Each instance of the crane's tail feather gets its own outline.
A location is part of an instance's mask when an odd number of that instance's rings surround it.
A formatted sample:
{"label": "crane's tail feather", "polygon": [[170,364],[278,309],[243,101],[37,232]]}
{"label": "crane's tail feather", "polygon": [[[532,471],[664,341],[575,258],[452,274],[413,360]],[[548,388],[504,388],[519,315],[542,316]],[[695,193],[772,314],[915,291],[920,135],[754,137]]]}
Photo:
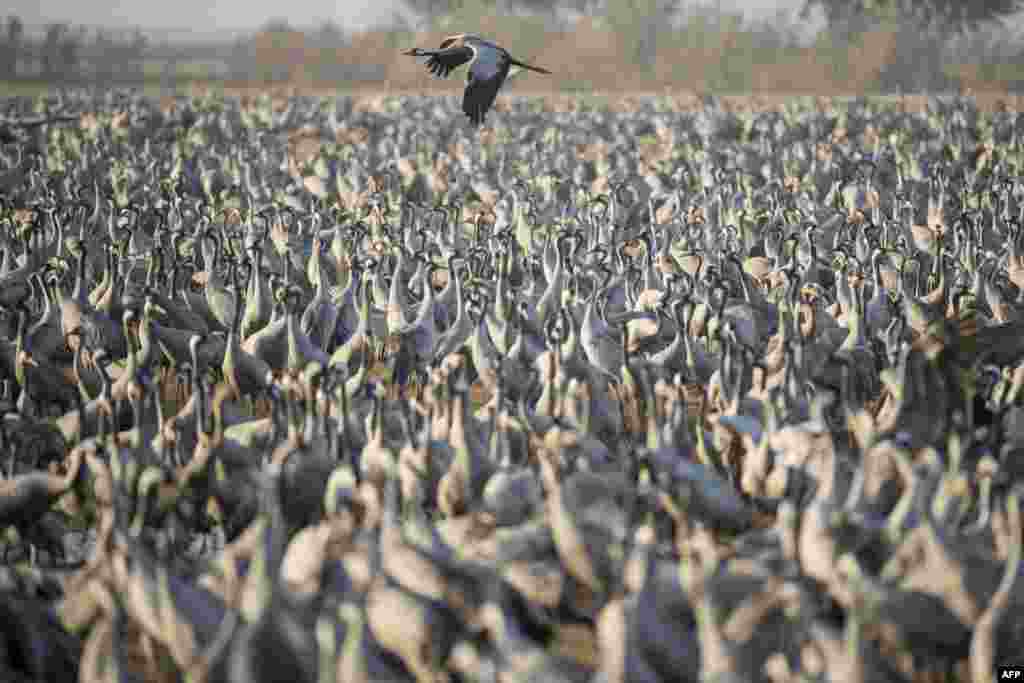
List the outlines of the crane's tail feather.
{"label": "crane's tail feather", "polygon": [[524,69],[530,70],[538,73],[550,75],[552,72],[543,68],[524,63],[520,61],[510,57],[510,62],[514,65]]}

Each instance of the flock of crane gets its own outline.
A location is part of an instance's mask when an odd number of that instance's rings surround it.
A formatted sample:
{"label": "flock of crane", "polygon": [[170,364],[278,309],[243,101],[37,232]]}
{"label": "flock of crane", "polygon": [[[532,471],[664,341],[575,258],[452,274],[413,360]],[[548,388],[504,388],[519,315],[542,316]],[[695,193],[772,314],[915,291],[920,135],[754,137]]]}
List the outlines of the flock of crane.
{"label": "flock of crane", "polygon": [[[71,93],[1,102],[5,130],[0,157],[0,679],[10,681],[397,681],[776,682],[985,681],[1024,651],[1019,474],[1024,450],[1023,118],[1012,110],[981,111],[967,99],[931,100],[923,112],[873,101],[800,101],[761,110],[650,99],[618,112],[579,104],[559,111],[519,98],[503,103],[488,130],[444,125],[455,105],[433,98],[228,98],[211,95],[157,102],[135,93]],[[478,124],[513,60],[480,59],[482,42],[464,36],[431,55],[439,72],[469,58],[501,75],[462,105]]]}

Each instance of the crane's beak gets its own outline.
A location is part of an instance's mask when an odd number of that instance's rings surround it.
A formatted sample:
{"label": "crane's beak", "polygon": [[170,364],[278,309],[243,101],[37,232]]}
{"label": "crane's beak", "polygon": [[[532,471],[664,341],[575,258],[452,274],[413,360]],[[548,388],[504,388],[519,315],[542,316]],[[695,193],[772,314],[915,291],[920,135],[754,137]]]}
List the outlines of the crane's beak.
{"label": "crane's beak", "polygon": [[406,50],[402,52],[403,55],[412,56],[420,56],[420,48],[415,48],[415,47]]}

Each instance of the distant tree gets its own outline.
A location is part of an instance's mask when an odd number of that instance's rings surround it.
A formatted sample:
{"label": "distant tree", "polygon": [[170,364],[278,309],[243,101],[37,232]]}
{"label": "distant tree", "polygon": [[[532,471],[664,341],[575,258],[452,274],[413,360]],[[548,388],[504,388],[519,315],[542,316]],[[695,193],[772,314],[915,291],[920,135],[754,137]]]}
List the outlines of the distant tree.
{"label": "distant tree", "polygon": [[44,78],[49,80],[59,77],[59,72],[61,68],[61,45],[62,39],[68,28],[68,25],[64,23],[52,23],[47,26],[44,40],[42,60],[43,72]]}
{"label": "distant tree", "polygon": [[259,30],[260,33],[289,33],[293,31],[293,29],[288,21],[283,18],[270,18]]}
{"label": "distant tree", "polygon": [[415,13],[423,17],[430,19],[435,19],[458,11],[465,4],[460,0],[404,0],[404,4]]}
{"label": "distant tree", "polygon": [[841,43],[857,41],[864,34],[877,28],[896,29],[895,39],[879,74],[877,85],[884,91],[945,91],[955,87],[956,83],[943,69],[949,45],[955,37],[978,31],[994,24],[998,24],[1024,7],[1023,0],[806,0],[800,15],[807,18],[814,9],[821,9],[833,38]]}
{"label": "distant tree", "polygon": [[256,48],[255,41],[240,37],[235,40],[232,46],[231,55],[229,59],[229,71],[231,78],[241,80],[251,80],[254,76],[254,67],[256,63],[255,52]]}
{"label": "distant tree", "polygon": [[659,43],[672,28],[683,4],[680,0],[604,0],[604,14],[629,52],[633,63],[648,68],[653,66],[658,50]]}
{"label": "distant tree", "polygon": [[806,19],[815,8],[821,8],[830,27],[894,11],[902,18],[923,28],[937,29],[950,35],[975,30],[988,23],[1002,21],[1024,7],[1022,0],[805,0],[802,14]]}
{"label": "distant tree", "polygon": [[18,57],[22,47],[22,41],[24,30],[21,20],[15,16],[8,17],[5,39],[0,50],[0,77],[7,78],[14,78],[17,74]]}
{"label": "distant tree", "polygon": [[108,32],[102,29],[97,29],[93,44],[97,55],[95,62],[95,77],[97,81],[102,84],[109,83],[113,78],[116,63],[115,54],[115,46]]}
{"label": "distant tree", "polygon": [[470,5],[500,9],[523,10],[540,14],[555,14],[559,8],[574,5],[585,0],[404,0],[407,7],[422,17],[433,19],[456,13]]}
{"label": "distant tree", "polygon": [[20,42],[24,34],[24,26],[21,20],[16,16],[12,16],[8,18],[7,32],[9,41],[17,43]]}
{"label": "distant tree", "polygon": [[345,39],[345,34],[339,25],[331,20],[326,20],[318,29],[315,38],[317,43],[323,46],[337,46],[343,44]]}
{"label": "distant tree", "polygon": [[343,80],[340,76],[345,70],[344,58],[340,50],[346,46],[347,38],[341,27],[333,21],[327,20],[321,24],[315,32],[310,35],[310,40],[306,52],[305,63],[306,73],[318,81],[323,82]]}
{"label": "distant tree", "polygon": [[60,69],[60,75],[62,79],[76,79],[80,74],[79,51],[85,35],[85,28],[80,28],[77,32],[73,33],[66,31],[58,49]]}
{"label": "distant tree", "polygon": [[263,79],[269,81],[279,81],[296,80],[302,76],[308,47],[305,34],[291,27],[285,19],[270,19],[253,38],[254,55],[258,68]]}
{"label": "distant tree", "polygon": [[144,77],[144,60],[146,48],[148,47],[148,39],[143,33],[141,29],[137,27],[134,31],[131,41],[128,47],[128,55],[130,63],[130,69],[134,76],[138,78]]}
{"label": "distant tree", "polygon": [[508,4],[528,11],[540,14],[555,14],[559,8],[567,4],[559,0],[511,0]]}

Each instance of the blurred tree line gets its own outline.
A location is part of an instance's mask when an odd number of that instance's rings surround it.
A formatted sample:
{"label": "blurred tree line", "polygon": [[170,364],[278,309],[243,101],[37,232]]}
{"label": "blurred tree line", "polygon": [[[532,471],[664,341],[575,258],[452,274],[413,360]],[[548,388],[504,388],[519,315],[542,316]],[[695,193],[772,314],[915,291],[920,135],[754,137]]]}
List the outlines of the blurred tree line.
{"label": "blurred tree line", "polygon": [[[115,79],[136,80],[143,77],[143,63],[148,40],[138,28],[132,34],[115,37],[108,31],[98,29],[91,33],[84,27],[73,28],[70,23],[54,22],[46,25],[41,38],[33,40],[27,37],[24,23],[16,16],[9,16],[0,36],[0,78],[9,80],[26,77],[39,78],[49,81],[78,81],[86,79],[108,82]],[[90,53],[88,59],[84,59],[83,51]]]}
{"label": "blurred tree line", "polygon": [[163,78],[319,85],[371,83],[396,88],[458,88],[458,79],[440,82],[425,76],[420,64],[399,55],[399,48],[431,41],[446,33],[473,30],[514,46],[516,54],[557,68],[552,78],[531,81],[531,87],[584,91],[682,89],[715,92],[815,92],[824,94],[948,91],[970,84],[993,90],[1006,82],[1024,91],[1024,53],[1021,36],[1000,28],[1000,22],[1022,7],[1024,0],[804,0],[802,13],[780,12],[753,22],[740,12],[724,10],[718,0],[404,0],[405,8],[390,24],[356,32],[329,21],[315,28],[298,29],[282,19],[271,19],[255,32],[231,42],[188,45],[171,42],[152,45],[141,31],[131,34],[75,29],[67,24],[52,24],[31,37],[16,16],[0,25],[0,78],[39,77],[54,80],[90,80],[101,83],[142,79],[162,72]]}
{"label": "blurred tree line", "polygon": [[[1006,19],[1024,9],[1024,0],[806,0],[794,21],[784,12],[753,26],[738,13],[724,12],[719,2],[706,0],[405,0],[406,5],[427,24],[440,29],[471,24],[474,14],[531,14],[543,17],[547,23],[568,24],[583,17],[611,29],[623,52],[633,65],[649,72],[658,71],[658,53],[682,47],[692,53],[716,53],[721,64],[710,73],[708,87],[741,88],[750,82],[750,69],[771,50],[790,51],[806,40],[799,29],[814,17],[823,17],[826,29],[813,38],[813,47],[831,64],[832,78],[837,84],[847,80],[861,85],[867,77],[874,78],[873,88],[885,92],[947,91],[960,85],[949,67],[953,59],[973,61],[992,73],[992,62],[1024,64],[1020,36],[995,38]],[[866,57],[877,73],[862,73]]]}
{"label": "blurred tree line", "polygon": [[2,44],[0,44],[0,74],[5,78],[14,78],[17,74],[18,57],[21,49],[24,33],[24,26],[18,17],[12,16],[7,18]]}
{"label": "blurred tree line", "polygon": [[328,20],[315,29],[303,31],[291,26],[286,20],[274,18],[268,21],[253,35],[236,41],[230,70],[232,78],[273,83],[334,83],[383,79],[383,65],[371,63],[375,55],[363,55],[362,59],[353,59],[351,35],[335,22]]}
{"label": "blurred tree line", "polygon": [[[802,14],[781,11],[753,23],[737,11],[726,11],[717,0],[403,0],[409,12],[395,18],[391,25],[370,31],[349,33],[332,24],[304,33],[279,20],[271,22],[238,49],[258,80],[331,83],[384,82],[395,88],[458,88],[458,81],[438,82],[425,77],[416,62],[398,56],[399,48],[458,31],[472,30],[515,46],[516,54],[558,67],[556,76],[530,85],[566,90],[686,88],[719,92],[775,91],[839,93],[949,91],[973,82],[990,89],[995,81],[1009,81],[1024,92],[1024,74],[1013,76],[1024,64],[1020,37],[999,31],[999,26],[1024,0],[987,0],[962,4],[954,0],[805,0]],[[824,30],[808,29],[812,13],[824,19]],[[963,73],[961,65],[975,65]]]}
{"label": "blurred tree line", "polygon": [[1022,61],[1024,52],[1018,42],[1006,37],[991,39],[1008,18],[1024,10],[1023,0],[806,0],[800,15],[806,20],[815,11],[822,12],[827,24],[829,37],[842,48],[860,42],[873,33],[884,32],[891,36],[888,57],[879,75],[878,88],[886,92],[909,91],[944,91],[956,86],[955,78],[942,67],[952,56],[963,60],[984,56],[985,61],[1008,60]]}

